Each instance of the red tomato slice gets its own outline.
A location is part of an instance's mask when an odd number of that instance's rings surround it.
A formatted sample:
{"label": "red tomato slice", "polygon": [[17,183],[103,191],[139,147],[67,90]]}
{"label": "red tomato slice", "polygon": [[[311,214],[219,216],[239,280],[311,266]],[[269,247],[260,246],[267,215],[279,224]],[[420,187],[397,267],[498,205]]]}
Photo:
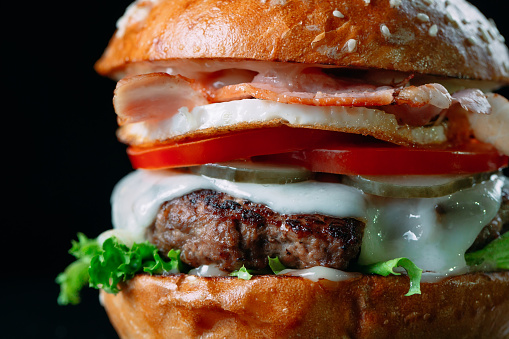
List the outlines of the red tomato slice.
{"label": "red tomato slice", "polygon": [[461,148],[447,149],[412,148],[399,146],[357,135],[310,129],[294,128],[283,126],[232,133],[217,137],[190,142],[149,148],[129,147],[127,152],[134,168],[157,169],[192,166],[208,163],[221,162],[250,157],[256,161],[297,164],[316,172],[343,174],[381,175],[420,174],[472,173],[494,171],[507,165],[508,157],[502,156],[490,145],[474,142]]}
{"label": "red tomato slice", "polygon": [[271,128],[257,129],[227,134],[222,136],[185,143],[166,145],[150,148],[128,147],[127,153],[134,168],[154,169],[191,166],[209,163],[221,162],[261,155],[289,152],[307,148],[316,148],[327,144],[338,138],[343,139],[350,138],[345,134],[321,130],[294,128],[282,126]]}
{"label": "red tomato slice", "polygon": [[491,145],[475,142],[460,147],[444,149],[414,148],[404,147],[385,143],[371,142],[362,145],[356,144],[342,144],[334,143],[323,148],[302,150],[283,154],[262,156],[254,160],[300,165],[314,172],[357,175],[423,175],[477,173],[495,171],[508,165],[508,157],[500,155]]}

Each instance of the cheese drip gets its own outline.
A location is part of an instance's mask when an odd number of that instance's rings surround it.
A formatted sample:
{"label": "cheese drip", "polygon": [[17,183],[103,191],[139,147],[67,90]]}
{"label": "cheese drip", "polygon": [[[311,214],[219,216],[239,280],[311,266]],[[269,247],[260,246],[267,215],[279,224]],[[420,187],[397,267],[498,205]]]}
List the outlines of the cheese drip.
{"label": "cheese drip", "polygon": [[453,194],[437,198],[414,198],[410,199],[386,198],[365,194],[359,190],[342,184],[310,181],[281,185],[264,185],[249,183],[240,183],[169,171],[150,171],[138,170],[128,175],[117,184],[112,195],[112,221],[115,229],[107,235],[118,235],[130,243],[144,241],[145,230],[153,223],[160,207],[163,203],[200,189],[210,189],[265,205],[280,214],[322,214],[340,218],[350,217],[362,220],[366,223],[359,261],[363,265],[406,256],[423,270],[441,275],[462,274],[467,268],[463,255],[484,226],[496,215],[501,203],[501,190],[505,180],[495,174],[490,180]]}
{"label": "cheese drip", "polygon": [[466,265],[464,255],[482,229],[493,219],[500,207],[503,181],[495,175],[493,179],[447,196],[436,198],[420,198],[416,199],[386,198],[375,196],[369,196],[369,206],[366,212],[369,221],[366,225],[359,260],[359,264],[369,264],[401,257],[406,257],[412,260],[416,265],[424,270],[444,274],[458,274],[465,273]]}

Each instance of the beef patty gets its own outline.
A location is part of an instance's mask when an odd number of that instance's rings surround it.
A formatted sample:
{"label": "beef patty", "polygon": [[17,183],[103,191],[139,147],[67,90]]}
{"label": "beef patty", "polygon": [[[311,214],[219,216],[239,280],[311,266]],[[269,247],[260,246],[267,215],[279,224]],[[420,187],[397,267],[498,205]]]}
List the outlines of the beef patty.
{"label": "beef patty", "polygon": [[233,197],[227,194],[209,190],[199,190],[163,204],[153,225],[149,231],[149,238],[163,253],[175,248],[181,249],[181,260],[194,267],[206,264],[217,264],[221,270],[232,271],[244,266],[251,269],[262,269],[268,266],[268,256],[277,256],[286,267],[295,268],[306,268],[316,266],[322,266],[345,270],[359,254],[364,227],[364,223],[352,218],[337,218],[321,215],[286,215],[275,212],[264,205]]}

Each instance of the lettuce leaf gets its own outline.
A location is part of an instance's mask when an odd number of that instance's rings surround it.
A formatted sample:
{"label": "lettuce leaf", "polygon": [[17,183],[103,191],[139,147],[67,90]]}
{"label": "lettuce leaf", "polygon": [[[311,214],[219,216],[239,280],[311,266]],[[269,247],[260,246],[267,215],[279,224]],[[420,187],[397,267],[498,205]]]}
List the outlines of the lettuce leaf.
{"label": "lettuce leaf", "polygon": [[82,288],[87,285],[94,288],[100,288],[109,293],[119,293],[118,284],[134,277],[138,273],[144,272],[151,274],[179,273],[184,270],[185,266],[180,259],[180,250],[171,250],[168,254],[168,260],[161,257],[156,246],[147,242],[141,243],[136,243],[130,248],[113,237],[106,239],[101,248],[96,239],[89,239],[81,233],[78,236],[78,242],[73,241],[70,253],[78,259],[69,265],[64,272],[57,276],[56,281],[60,286],[60,293],[57,301],[61,305],[76,304],[80,302],[79,294]]}
{"label": "lettuce leaf", "polygon": [[[230,276],[235,276],[239,278],[239,279],[250,280],[253,275],[258,275],[271,274],[270,270],[264,270],[259,271],[247,269],[244,265],[238,270],[234,271],[230,273]],[[286,268],[280,261],[278,257],[272,258],[269,255],[268,260],[270,269],[273,274],[277,274]]]}
{"label": "lettuce leaf", "polygon": [[407,274],[410,279],[410,286],[409,290],[405,296],[410,296],[416,294],[421,294],[420,287],[420,283],[422,274],[422,270],[418,267],[410,260],[406,258],[396,258],[388,261],[375,263],[370,265],[360,266],[360,271],[364,273],[375,274],[384,276],[388,276],[390,274],[397,275],[401,275],[393,270],[397,267],[401,267],[406,270]]}
{"label": "lettuce leaf", "polygon": [[66,305],[71,304],[75,305],[81,302],[79,291],[88,284],[89,278],[88,272],[89,262],[82,260],[77,260],[69,265],[65,270],[56,277],[56,283],[60,285],[60,292],[56,302],[60,305]]}
{"label": "lettuce leaf", "polygon": [[78,241],[72,240],[72,246],[69,251],[77,260],[72,263],[61,273],[56,277],[56,281],[60,286],[60,292],[57,301],[59,305],[75,304],[73,305],[79,304],[81,300],[78,292],[89,283],[89,278],[88,269],[90,265],[91,259],[101,251],[100,247],[96,239],[89,239],[82,233],[77,233]]}
{"label": "lettuce leaf", "polygon": [[465,254],[465,259],[468,265],[476,269],[487,271],[504,270],[509,270],[509,232],[506,232],[500,237],[490,243],[482,249],[478,251]]}
{"label": "lettuce leaf", "polygon": [[233,271],[234,272],[230,273],[230,276],[235,276],[239,278],[240,279],[246,280],[250,280],[252,278],[252,274],[250,274],[249,270],[243,265],[239,270]]}
{"label": "lettuce leaf", "polygon": [[274,274],[277,274],[287,268],[280,262],[280,261],[278,257],[272,258],[269,255],[268,259],[270,268]]}
{"label": "lettuce leaf", "polygon": [[143,269],[143,271],[150,274],[175,273],[184,272],[186,271],[185,266],[180,259],[180,255],[181,251],[172,249],[167,255],[170,261],[166,261],[160,257],[159,253],[154,253],[154,261],[147,262]]}
{"label": "lettuce leaf", "polygon": [[68,252],[78,259],[85,258],[90,258],[94,256],[100,252],[101,248],[96,239],[90,239],[82,233],[77,233],[78,241],[73,240],[71,241],[72,245],[71,249]]}
{"label": "lettuce leaf", "polygon": [[96,288],[100,288],[109,293],[115,294],[119,292],[118,284],[123,281],[131,280],[138,273],[143,272],[151,274],[180,273],[179,268],[182,264],[180,261],[180,250],[173,250],[169,252],[169,262],[160,257],[156,246],[148,242],[140,243],[136,243],[130,248],[122,243],[118,242],[116,238],[112,237],[107,239],[103,244],[103,251],[92,258],[89,271],[90,279],[90,286]]}

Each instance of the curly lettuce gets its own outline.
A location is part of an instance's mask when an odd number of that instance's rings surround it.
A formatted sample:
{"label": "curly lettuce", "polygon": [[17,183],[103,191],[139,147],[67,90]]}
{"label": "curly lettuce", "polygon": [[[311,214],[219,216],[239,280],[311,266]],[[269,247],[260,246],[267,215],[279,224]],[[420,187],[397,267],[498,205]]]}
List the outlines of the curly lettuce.
{"label": "curly lettuce", "polygon": [[109,293],[119,293],[119,283],[132,279],[137,273],[162,274],[183,272],[186,268],[180,259],[180,250],[171,250],[168,254],[168,259],[163,258],[159,255],[157,247],[147,242],[134,244],[131,248],[120,242],[114,237],[109,238],[100,246],[96,239],[89,239],[79,232],[77,242],[73,241],[70,252],[77,260],[69,265],[64,272],[57,276],[56,281],[60,286],[60,293],[57,300],[60,305],[76,304],[80,302],[79,291],[88,284],[91,287],[104,290]]}
{"label": "curly lettuce", "polygon": [[488,244],[482,249],[475,252],[467,253],[465,255],[465,259],[468,265],[470,266],[475,270],[491,271],[504,270],[509,270],[509,232],[505,232],[502,236]]}
{"label": "curly lettuce", "polygon": [[[109,293],[119,293],[119,284],[133,278],[138,273],[158,274],[185,273],[190,269],[180,259],[180,250],[172,250],[167,254],[167,258],[161,257],[156,246],[146,242],[134,244],[130,247],[120,242],[114,237],[108,238],[101,246],[96,239],[90,239],[81,233],[77,233],[78,241],[73,240],[69,253],[76,258],[64,271],[57,276],[56,281],[60,286],[60,292],[57,300],[60,305],[75,304],[80,303],[80,291],[86,286],[104,290]],[[465,259],[468,265],[474,270],[492,271],[501,270],[509,270],[509,231],[495,240],[479,251],[465,254]],[[363,266],[358,266],[357,270],[366,274],[375,274],[383,276],[394,275],[401,275],[393,269],[399,267],[405,270],[410,280],[410,285],[407,296],[421,293],[420,286],[422,271],[410,260],[406,258],[398,258],[387,261]],[[243,266],[229,275],[248,280],[255,274],[278,274],[286,268],[277,257],[275,258],[268,257],[268,261],[271,272],[256,272]]]}
{"label": "curly lettuce", "polygon": [[57,276],[56,281],[60,286],[60,292],[57,301],[59,305],[76,304],[81,302],[79,291],[89,283],[89,274],[88,272],[91,260],[96,255],[100,253],[101,249],[96,239],[88,239],[83,233],[77,233],[78,241],[72,240],[72,246],[68,253],[72,254],[76,259],[76,261],[72,262],[64,271]]}

